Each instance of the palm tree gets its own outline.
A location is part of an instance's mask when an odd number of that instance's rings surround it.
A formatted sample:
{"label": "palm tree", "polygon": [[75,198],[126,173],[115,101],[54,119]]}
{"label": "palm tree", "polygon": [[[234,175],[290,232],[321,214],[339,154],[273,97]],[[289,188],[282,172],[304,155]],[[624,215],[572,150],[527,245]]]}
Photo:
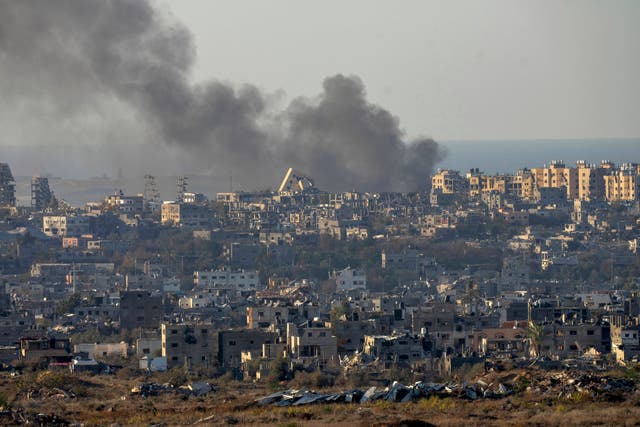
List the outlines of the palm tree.
{"label": "palm tree", "polygon": [[530,354],[537,356],[540,354],[541,344],[543,333],[543,326],[536,323],[532,321],[529,321],[527,335],[529,340],[530,348]]}

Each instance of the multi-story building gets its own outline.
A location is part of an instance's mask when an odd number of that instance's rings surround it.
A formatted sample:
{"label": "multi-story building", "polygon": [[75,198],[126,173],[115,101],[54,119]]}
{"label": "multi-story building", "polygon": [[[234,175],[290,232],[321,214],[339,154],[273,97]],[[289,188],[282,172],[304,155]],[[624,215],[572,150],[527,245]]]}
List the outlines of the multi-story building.
{"label": "multi-story building", "polygon": [[5,163],[0,163],[0,207],[5,206],[15,206],[16,202],[15,193],[15,181],[11,172],[9,165]]}
{"label": "multi-story building", "polygon": [[604,176],[605,188],[605,196],[608,202],[621,201],[631,201],[638,200],[640,191],[640,179],[639,166],[636,164],[623,164],[618,171],[613,171],[609,174]]}
{"label": "multi-story building", "polygon": [[368,335],[364,337],[364,347],[363,352],[373,358],[377,358],[384,363],[386,367],[397,364],[408,364],[425,358],[425,346],[424,338],[416,335],[407,335],[398,336],[372,336]]}
{"label": "multi-story building", "polygon": [[287,324],[286,332],[287,336],[287,347],[292,358],[302,360],[305,365],[314,364],[321,368],[325,366],[331,361],[337,359],[337,338],[332,334],[331,325],[329,322],[308,321],[300,325]]}
{"label": "multi-story building", "polygon": [[274,332],[268,332],[260,330],[227,330],[218,332],[218,361],[220,365],[225,368],[239,368],[241,365],[243,352],[255,354],[257,356],[262,355],[263,351],[263,345],[276,343],[278,338],[278,334]]}
{"label": "multi-story building", "polygon": [[578,172],[576,168],[567,167],[561,160],[556,160],[551,162],[548,167],[545,166],[541,168],[532,168],[531,171],[533,178],[533,183],[536,188],[550,187],[551,188],[564,188],[566,192],[566,199],[573,199],[577,198],[579,185],[578,180]]}
{"label": "multi-story building", "polygon": [[533,176],[531,170],[525,168],[518,171],[512,178],[510,186],[511,187],[508,191],[509,194],[512,194],[522,199],[529,199],[532,197],[534,185],[534,181]]}
{"label": "multi-story building", "polygon": [[222,289],[230,290],[238,292],[245,291],[255,291],[263,288],[260,283],[258,272],[253,270],[249,271],[242,270],[238,271],[234,271],[223,269],[222,270],[198,271],[194,271],[194,284],[197,288]]}
{"label": "multi-story building", "polygon": [[440,171],[433,176],[431,184],[432,191],[439,190],[443,194],[456,194],[462,191],[466,186],[466,181],[464,177],[460,175],[459,171],[446,169]]}
{"label": "multi-story building", "polygon": [[81,215],[79,216],[57,216],[47,215],[43,217],[43,231],[47,236],[54,237],[80,236],[89,232],[89,217]]}
{"label": "multi-story building", "polygon": [[163,300],[162,295],[156,295],[144,290],[134,290],[132,291],[125,291],[120,293],[120,327],[126,329],[132,330],[138,328],[158,328],[163,317]]}
{"label": "multi-story building", "polygon": [[139,194],[134,196],[125,196],[123,192],[119,191],[106,197],[104,201],[106,209],[116,211],[117,213],[126,215],[130,217],[141,216],[143,212],[143,195]]}
{"label": "multi-story building", "polygon": [[162,225],[169,225],[187,227],[206,227],[210,226],[211,220],[211,216],[209,211],[206,207],[195,204],[187,203],[166,202],[162,205],[161,212],[161,221]]}
{"label": "multi-story building", "polygon": [[172,324],[162,323],[161,328],[162,356],[166,358],[168,368],[184,366],[190,369],[198,367],[203,368],[210,368],[215,366],[217,358],[217,348],[216,335],[212,324]]}
{"label": "multi-story building", "polygon": [[600,200],[604,199],[605,193],[605,184],[604,177],[610,168],[608,168],[604,161],[600,167],[588,164],[584,161],[577,161],[578,191],[577,198],[578,200],[589,201]]}
{"label": "multi-story building", "polygon": [[590,348],[593,348],[599,352],[604,353],[609,352],[611,348],[611,342],[610,329],[609,325],[597,324],[562,324],[554,323],[542,325],[542,335],[540,338],[540,350],[542,354],[555,355],[562,357],[573,357],[581,355]]}
{"label": "multi-story building", "polygon": [[52,194],[50,190],[49,185],[48,178],[44,177],[34,176],[31,181],[31,208],[37,211],[42,211],[46,209],[50,204],[52,198]]}
{"label": "multi-story building", "polygon": [[335,278],[338,291],[346,292],[361,289],[363,290],[366,289],[366,275],[364,271],[348,267],[335,273]]}

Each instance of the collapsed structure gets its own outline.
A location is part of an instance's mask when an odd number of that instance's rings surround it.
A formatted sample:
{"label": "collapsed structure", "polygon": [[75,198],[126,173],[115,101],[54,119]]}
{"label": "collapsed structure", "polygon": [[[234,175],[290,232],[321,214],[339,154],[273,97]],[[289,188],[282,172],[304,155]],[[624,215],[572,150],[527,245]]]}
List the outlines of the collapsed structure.
{"label": "collapsed structure", "polygon": [[10,168],[7,163],[0,163],[0,207],[12,207],[16,205],[15,190],[15,181]]}

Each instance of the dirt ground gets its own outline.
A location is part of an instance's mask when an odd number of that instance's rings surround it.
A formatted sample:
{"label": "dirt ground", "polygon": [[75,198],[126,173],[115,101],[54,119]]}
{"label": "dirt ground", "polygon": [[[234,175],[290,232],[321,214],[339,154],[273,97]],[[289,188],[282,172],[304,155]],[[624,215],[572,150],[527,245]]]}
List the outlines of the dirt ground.
{"label": "dirt ground", "polygon": [[[130,425],[262,425],[285,426],[440,426],[541,426],[554,425],[571,426],[610,425],[623,426],[640,425],[640,392],[635,391],[605,399],[587,393],[558,395],[555,389],[540,390],[531,386],[510,396],[498,399],[480,399],[473,401],[454,398],[428,397],[406,403],[398,403],[382,400],[362,404],[326,403],[292,407],[261,406],[254,401],[274,391],[268,384],[256,384],[218,379],[210,380],[215,390],[199,397],[172,390],[147,397],[131,393],[132,387],[155,378],[77,375],[44,371],[15,376],[0,372],[0,404],[5,406],[0,415],[0,425],[74,425],[95,426]],[[522,373],[506,373],[507,378],[523,377]],[[533,379],[537,373],[529,373]]]}

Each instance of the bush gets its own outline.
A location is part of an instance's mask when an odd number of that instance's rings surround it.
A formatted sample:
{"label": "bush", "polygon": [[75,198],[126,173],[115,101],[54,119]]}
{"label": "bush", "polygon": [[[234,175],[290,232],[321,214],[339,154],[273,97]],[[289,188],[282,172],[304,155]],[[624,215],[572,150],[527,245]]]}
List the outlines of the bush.
{"label": "bush", "polygon": [[336,378],[333,375],[317,371],[310,373],[302,371],[298,371],[295,375],[293,382],[295,386],[299,387],[312,388],[321,388],[332,387],[335,383]]}
{"label": "bush", "polygon": [[271,363],[270,370],[268,378],[268,382],[273,384],[278,382],[287,380],[289,375],[288,363],[286,359],[280,357],[275,359]]}

